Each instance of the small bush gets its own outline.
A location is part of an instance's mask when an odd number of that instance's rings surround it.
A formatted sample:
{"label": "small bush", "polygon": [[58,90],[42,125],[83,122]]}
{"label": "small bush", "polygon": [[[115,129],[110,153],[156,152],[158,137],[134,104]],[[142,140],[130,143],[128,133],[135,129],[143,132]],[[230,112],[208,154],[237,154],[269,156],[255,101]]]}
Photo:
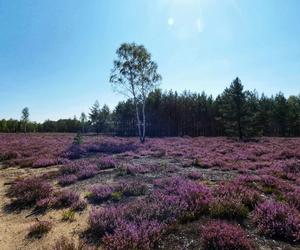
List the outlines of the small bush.
{"label": "small bush", "polygon": [[83,200],[79,200],[75,202],[71,205],[70,209],[73,211],[83,211],[87,206],[86,202]]}
{"label": "small bush", "polygon": [[247,237],[245,233],[239,226],[225,223],[220,221],[212,221],[203,226],[201,232],[203,243],[203,249],[210,250],[249,250],[256,249]]}
{"label": "small bush", "polygon": [[125,250],[130,249],[149,250],[154,248],[160,237],[163,230],[163,225],[157,222],[153,221],[142,221],[141,223],[137,224],[125,221],[119,221],[118,225],[113,234],[107,235],[103,238],[103,241],[105,249],[114,250]]}
{"label": "small bush", "polygon": [[81,145],[83,141],[81,134],[82,133],[77,133],[73,140],[73,144],[76,145]]}
{"label": "small bush", "polygon": [[126,196],[138,196],[143,195],[145,194],[147,190],[147,186],[144,184],[138,181],[133,181],[131,182],[122,182],[115,188],[116,190],[121,192]]}
{"label": "small bush", "polygon": [[246,218],[249,212],[248,208],[243,204],[242,204],[240,200],[230,199],[220,198],[216,198],[218,199],[213,199],[213,200],[210,205],[210,213],[212,217],[216,218],[231,219],[235,219],[240,220]]}
{"label": "small bush", "polygon": [[114,191],[112,187],[108,185],[99,184],[94,186],[90,189],[90,193],[88,198],[94,202],[99,203],[106,201],[111,197],[111,195],[113,192]]}
{"label": "small bush", "polygon": [[71,222],[75,220],[75,212],[71,210],[66,210],[68,211],[64,211],[62,215],[62,220],[65,221],[69,221]]}
{"label": "small bush", "polygon": [[77,176],[73,174],[69,174],[71,175],[64,175],[60,177],[59,176],[58,182],[61,186],[65,186],[75,183],[77,180]]}
{"label": "small bush", "polygon": [[276,202],[272,200],[268,200],[258,205],[252,215],[252,222],[256,225],[258,232],[262,235],[285,240],[293,242],[294,241],[300,241],[300,219],[299,214],[296,209],[293,208],[286,204],[280,202]]}
{"label": "small bush", "polygon": [[111,193],[111,199],[114,201],[120,201],[122,199],[123,195],[124,194],[120,191],[115,191]]}
{"label": "small bush", "polygon": [[71,240],[65,237],[61,237],[60,239],[56,241],[52,249],[55,250],[96,250],[96,247],[89,246],[81,240],[80,239],[77,245],[74,240],[75,239],[71,239]]}
{"label": "small bush", "polygon": [[117,219],[120,215],[121,216],[120,212],[117,208],[111,207],[106,207],[104,208],[97,208],[99,209],[94,208],[90,211],[88,222],[91,232],[98,237],[101,237],[107,233],[112,233],[116,227]]}
{"label": "small bush", "polygon": [[82,157],[85,153],[85,151],[81,146],[81,145],[76,144],[72,144],[67,153],[67,157],[71,160],[78,159]]}
{"label": "small bush", "polygon": [[117,165],[116,161],[111,157],[107,156],[109,157],[105,157],[100,160],[99,164],[99,168],[102,169],[106,169],[115,168]]}
{"label": "small bush", "polygon": [[38,159],[33,162],[32,167],[37,168],[41,168],[50,166],[59,164],[57,159],[53,159],[44,157]]}
{"label": "small bush", "polygon": [[82,180],[90,178],[94,176],[98,173],[98,170],[96,166],[94,165],[88,165],[83,168],[76,174],[78,178],[78,180]]}
{"label": "small bush", "polygon": [[53,207],[58,208],[64,208],[73,206],[73,205],[78,203],[80,200],[80,198],[78,194],[70,190],[62,190],[64,191],[57,192],[54,197],[53,206]]}
{"label": "small bush", "polygon": [[48,197],[37,201],[36,204],[36,208],[41,210],[45,210],[50,207],[52,206],[55,201],[56,200],[52,197]]}
{"label": "small bush", "polygon": [[39,200],[46,198],[50,196],[52,192],[52,185],[49,183],[37,177],[33,177],[31,178],[17,180],[15,183],[12,184],[7,193],[8,196],[14,199],[18,203],[24,205],[33,205]]}
{"label": "small bush", "polygon": [[300,188],[295,188],[293,191],[289,192],[286,194],[286,198],[289,204],[290,204],[295,207],[299,210],[300,210]]}
{"label": "small bush", "polygon": [[29,230],[28,237],[33,238],[41,238],[42,236],[50,231],[52,227],[52,223],[47,221],[39,221],[30,226]]}

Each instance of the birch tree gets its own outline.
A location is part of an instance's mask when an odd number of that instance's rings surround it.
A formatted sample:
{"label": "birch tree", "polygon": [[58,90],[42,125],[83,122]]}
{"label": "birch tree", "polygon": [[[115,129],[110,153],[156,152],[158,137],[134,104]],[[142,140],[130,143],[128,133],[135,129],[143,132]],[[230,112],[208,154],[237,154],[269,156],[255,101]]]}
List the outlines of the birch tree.
{"label": "birch tree", "polygon": [[110,80],[115,90],[132,99],[135,107],[136,119],[138,132],[141,143],[144,143],[146,134],[146,114],[145,112],[146,100],[150,92],[156,88],[162,77],[157,72],[157,64],[152,59],[150,54],[143,45],[138,45],[134,43],[123,43],[116,52],[118,58],[114,62],[114,66],[111,71]]}
{"label": "birch tree", "polygon": [[27,124],[29,120],[29,111],[28,107],[25,107],[22,111],[22,113],[21,120],[24,126],[24,131],[26,134],[27,130]]}

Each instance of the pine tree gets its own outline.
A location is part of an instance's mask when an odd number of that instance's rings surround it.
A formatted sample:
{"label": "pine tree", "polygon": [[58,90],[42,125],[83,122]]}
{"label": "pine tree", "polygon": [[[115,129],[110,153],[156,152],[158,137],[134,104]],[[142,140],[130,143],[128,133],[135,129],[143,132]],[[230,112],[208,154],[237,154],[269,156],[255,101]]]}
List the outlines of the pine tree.
{"label": "pine tree", "polygon": [[95,130],[97,134],[100,132],[100,112],[101,112],[99,103],[97,100],[91,108],[90,107],[90,112],[89,117],[91,121],[91,123]]}
{"label": "pine tree", "polygon": [[222,120],[226,135],[233,136],[238,136],[241,141],[245,137],[253,136],[252,125],[253,127],[253,115],[249,107],[247,102],[251,96],[249,92],[243,91],[243,86],[239,78],[236,78],[231,84],[229,88],[226,88],[222,94],[219,98],[218,102],[219,109],[219,114],[221,115],[220,119]]}

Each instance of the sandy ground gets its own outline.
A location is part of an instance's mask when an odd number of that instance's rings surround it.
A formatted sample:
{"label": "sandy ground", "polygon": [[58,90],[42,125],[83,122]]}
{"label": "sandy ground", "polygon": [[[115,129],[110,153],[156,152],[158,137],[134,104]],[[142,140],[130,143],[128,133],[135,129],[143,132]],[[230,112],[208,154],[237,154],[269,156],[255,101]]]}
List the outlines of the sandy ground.
{"label": "sandy ground", "polygon": [[[51,249],[57,239],[63,236],[76,240],[81,231],[85,228],[88,214],[88,209],[87,209],[80,213],[76,213],[74,222],[66,222],[62,221],[62,214],[64,210],[51,210],[44,215],[34,216],[36,215],[27,216],[31,214],[31,210],[13,211],[7,211],[4,205],[9,203],[9,199],[4,195],[8,186],[4,184],[12,181],[17,176],[29,175],[38,170],[13,168],[10,168],[0,171],[0,198],[1,202],[0,219],[0,249],[3,250],[24,250]],[[42,220],[52,221],[53,226],[49,233],[39,239],[31,239],[27,237],[28,229],[37,219]],[[47,168],[47,171],[54,170],[50,168]]]}

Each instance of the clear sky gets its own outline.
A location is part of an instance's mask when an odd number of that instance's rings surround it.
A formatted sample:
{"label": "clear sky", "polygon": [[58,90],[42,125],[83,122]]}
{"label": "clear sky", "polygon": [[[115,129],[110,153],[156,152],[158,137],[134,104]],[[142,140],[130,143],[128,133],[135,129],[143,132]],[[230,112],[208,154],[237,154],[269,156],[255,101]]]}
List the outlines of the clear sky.
{"label": "clear sky", "polygon": [[287,95],[300,94],[300,1],[296,0],[84,0],[0,0],[0,118],[19,118],[22,107],[29,106],[32,120],[42,121],[48,118],[55,119],[79,116],[82,111],[87,112],[97,98],[102,106],[106,102],[112,109],[123,96],[113,92],[108,80],[116,50],[122,42],[134,42],[145,45],[159,66],[159,71],[163,77],[161,89],[204,91],[215,96],[221,92],[236,76],[240,77],[246,89],[256,89],[259,93],[274,94],[281,91]]}

